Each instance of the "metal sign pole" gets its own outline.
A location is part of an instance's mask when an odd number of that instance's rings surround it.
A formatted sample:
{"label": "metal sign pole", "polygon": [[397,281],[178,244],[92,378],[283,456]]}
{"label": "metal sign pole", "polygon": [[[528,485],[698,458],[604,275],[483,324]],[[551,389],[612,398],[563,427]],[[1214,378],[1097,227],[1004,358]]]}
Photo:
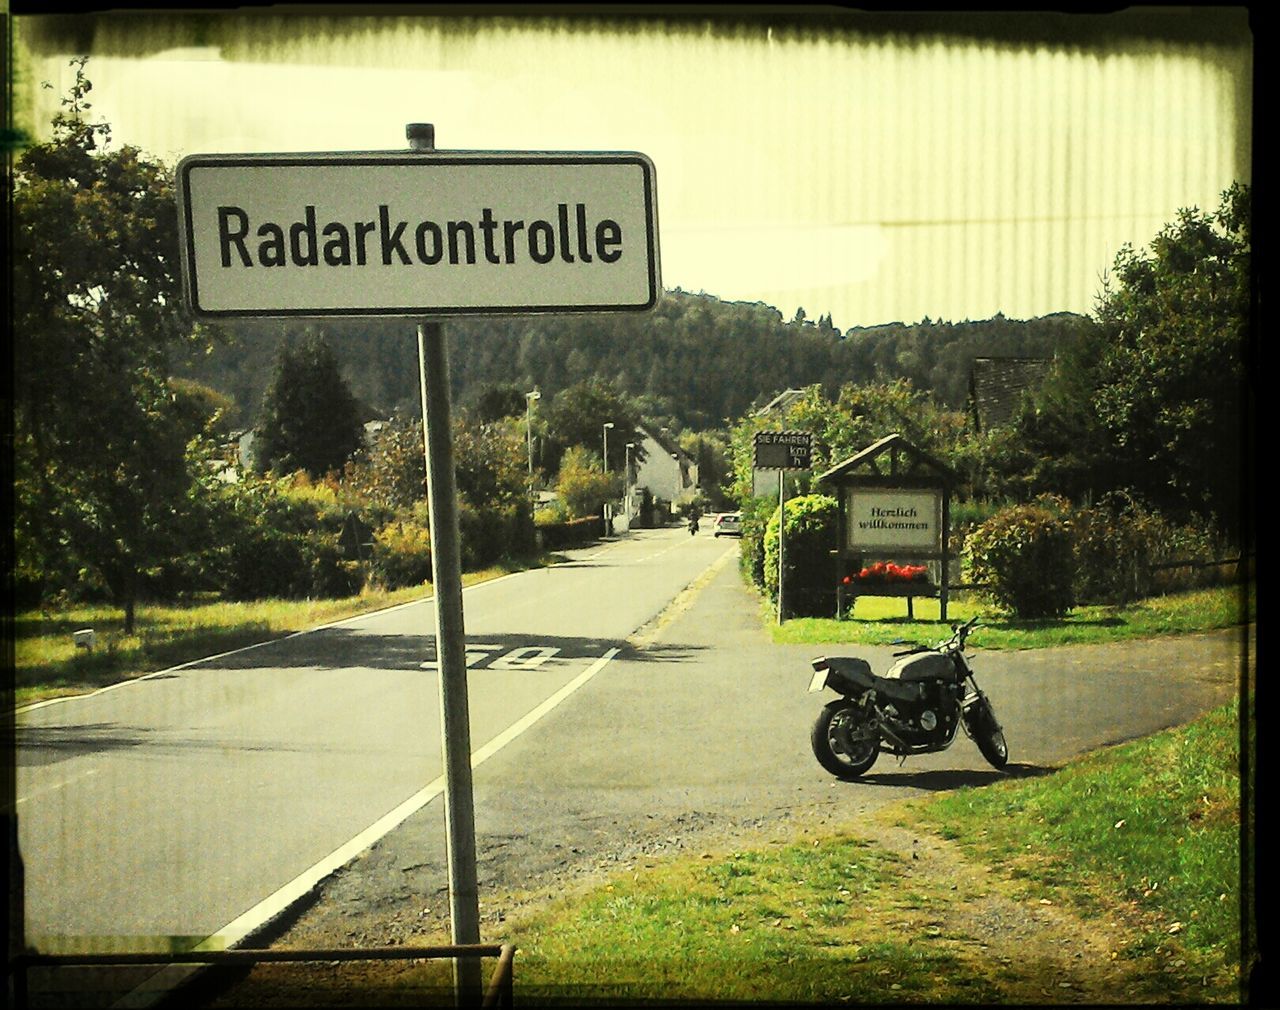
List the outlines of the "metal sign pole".
{"label": "metal sign pole", "polygon": [[785,470],[779,470],[779,530],[777,623],[782,625],[784,618],[783,591],[784,575],[785,514],[785,483]]}
{"label": "metal sign pole", "polygon": [[[446,339],[440,324],[424,320],[417,329],[432,557],[433,584],[437,624],[437,652],[445,781],[444,793],[452,938],[454,944],[480,943],[472,773],[459,537]],[[481,994],[481,961],[475,957],[454,959],[455,994],[458,1006],[474,1003]],[[434,130],[430,124],[408,124],[406,134],[414,151],[434,150]]]}

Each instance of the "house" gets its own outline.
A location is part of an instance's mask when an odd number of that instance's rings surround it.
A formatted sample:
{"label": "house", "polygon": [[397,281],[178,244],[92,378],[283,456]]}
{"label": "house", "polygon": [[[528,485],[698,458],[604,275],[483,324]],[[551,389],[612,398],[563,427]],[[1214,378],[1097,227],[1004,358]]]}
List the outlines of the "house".
{"label": "house", "polygon": [[661,428],[656,431],[642,424],[636,428],[642,439],[638,447],[643,451],[628,453],[629,468],[626,477],[626,496],[624,502],[624,513],[629,520],[637,515],[645,490],[653,498],[673,505],[687,501],[696,495],[698,486],[698,470],[696,461],[678,445],[667,429]]}
{"label": "house", "polygon": [[[257,435],[252,427],[232,432],[230,439],[223,447],[224,453],[228,460],[226,466],[218,475],[219,479],[229,483],[239,482],[242,473],[253,473],[257,471],[254,447]],[[379,433],[392,422],[376,419],[363,424],[365,448],[372,448]]]}

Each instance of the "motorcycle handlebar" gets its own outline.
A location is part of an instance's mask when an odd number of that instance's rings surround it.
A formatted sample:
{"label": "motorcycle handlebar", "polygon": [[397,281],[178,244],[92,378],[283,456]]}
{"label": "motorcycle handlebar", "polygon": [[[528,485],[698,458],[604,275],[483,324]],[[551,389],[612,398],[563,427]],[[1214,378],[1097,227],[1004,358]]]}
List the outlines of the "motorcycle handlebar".
{"label": "motorcycle handlebar", "polygon": [[976,615],[963,624],[958,624],[952,625],[953,634],[950,642],[954,642],[957,646],[963,647],[969,633],[979,626],[978,621],[978,617]]}

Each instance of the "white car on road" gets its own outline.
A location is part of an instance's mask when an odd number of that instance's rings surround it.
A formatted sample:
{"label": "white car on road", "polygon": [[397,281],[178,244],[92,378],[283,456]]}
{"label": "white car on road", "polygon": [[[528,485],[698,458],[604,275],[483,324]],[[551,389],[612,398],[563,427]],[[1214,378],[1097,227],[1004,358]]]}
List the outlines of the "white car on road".
{"label": "white car on road", "polygon": [[726,536],[741,537],[741,512],[719,514],[715,520],[713,528],[715,537]]}

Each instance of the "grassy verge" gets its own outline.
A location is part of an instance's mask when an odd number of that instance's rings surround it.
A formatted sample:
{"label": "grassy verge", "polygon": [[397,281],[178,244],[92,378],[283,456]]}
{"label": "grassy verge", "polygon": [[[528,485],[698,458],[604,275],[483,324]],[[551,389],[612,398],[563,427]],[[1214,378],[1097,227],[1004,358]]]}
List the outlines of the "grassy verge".
{"label": "grassy verge", "polygon": [[[835,1002],[994,1002],[1018,987],[1018,961],[999,970],[974,944],[953,943],[949,924],[938,912],[957,903],[957,880],[903,876],[911,862],[851,835],[708,860],[681,860],[608,884],[579,903],[564,903],[508,932],[520,944],[516,993],[535,998],[565,991],[610,997]],[[1240,976],[1239,730],[1234,704],[1184,728],[1096,753],[1051,775],[968,789],[898,807],[900,821],[956,841],[971,859],[1022,885],[1013,893],[1024,901],[1064,904],[1085,920],[1115,922],[1128,940],[1118,952],[1121,973],[1148,998],[1189,1001],[1237,999]]]}
{"label": "grassy verge", "polygon": [[905,808],[904,819],[958,842],[969,854],[1025,883],[1028,894],[1066,898],[1083,916],[1121,918],[1135,937],[1124,956],[1151,960],[1150,992],[1182,999],[1237,997],[1241,959],[1240,767],[1238,706],[1231,704],[1190,725],[1097,753],[1044,779],[963,790]]}
{"label": "grassy verge", "polygon": [[[310,600],[266,600],[237,603],[214,602],[185,605],[142,605],[137,610],[134,635],[124,635],[122,611],[108,607],[79,607],[56,611],[27,611],[15,615],[15,702],[19,706],[50,698],[82,693],[150,672],[431,596],[430,584],[390,591],[370,590],[349,598]],[[464,586],[554,561],[553,555],[464,574]],[[91,627],[96,631],[97,643],[92,652],[74,647],[72,632]]]}
{"label": "grassy verge", "polygon": [[[738,1001],[832,1005],[851,1003],[1238,1003],[1241,973],[1238,714],[1231,704],[1184,728],[1094,753],[1055,772],[901,803],[861,819],[759,847],[651,861],[581,893],[523,907],[485,937],[516,942],[516,1005]],[[448,1004],[449,974],[444,962],[368,968],[355,984],[379,1005]],[[265,965],[232,993],[230,1005],[287,1005],[290,984],[329,997],[336,979],[313,974],[301,982]],[[931,839],[920,861],[885,834],[897,823],[900,838]]]}
{"label": "grassy verge", "polygon": [[[1061,619],[1018,620],[999,613],[970,594],[957,594],[948,601],[948,621],[964,621],[977,614],[983,627],[975,643],[986,649],[1024,649],[1063,645],[1090,644],[1201,631],[1241,625],[1255,618],[1255,588],[1252,582],[1246,589],[1229,586],[1195,590],[1145,599],[1123,607],[1092,606],[1076,608]],[[842,643],[889,644],[902,639],[929,644],[950,635],[949,627],[939,620],[940,602],[927,599],[914,601],[914,620],[907,620],[905,599],[867,597],[858,600],[855,619],[796,618],[777,625],[772,609],[766,616],[774,642],[806,644]]]}

